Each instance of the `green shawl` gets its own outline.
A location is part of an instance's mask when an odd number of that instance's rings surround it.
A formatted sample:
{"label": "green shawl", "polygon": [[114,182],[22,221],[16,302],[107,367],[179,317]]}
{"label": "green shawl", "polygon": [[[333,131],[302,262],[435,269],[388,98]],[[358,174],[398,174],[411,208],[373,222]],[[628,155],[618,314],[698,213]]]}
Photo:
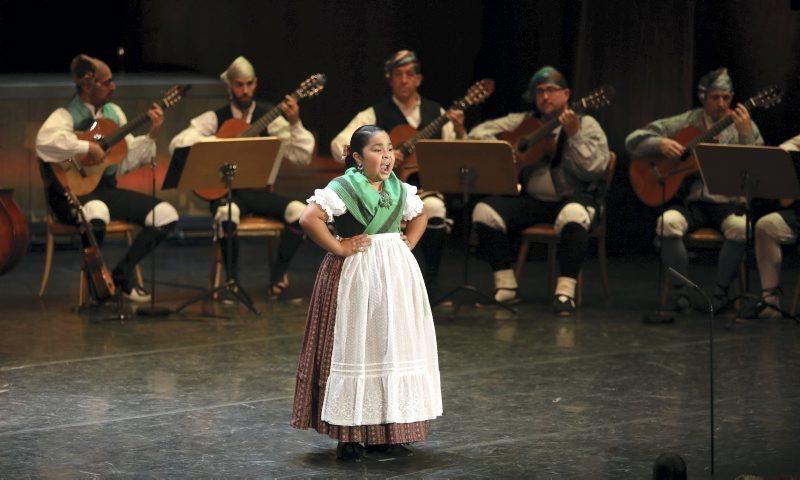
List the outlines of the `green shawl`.
{"label": "green shawl", "polygon": [[399,232],[402,215],[405,206],[407,193],[402,183],[393,172],[383,183],[382,188],[383,194],[376,191],[370,184],[366,176],[354,168],[350,168],[341,176],[334,179],[327,186],[335,191],[348,210],[358,222],[365,226],[365,234],[373,234]]}

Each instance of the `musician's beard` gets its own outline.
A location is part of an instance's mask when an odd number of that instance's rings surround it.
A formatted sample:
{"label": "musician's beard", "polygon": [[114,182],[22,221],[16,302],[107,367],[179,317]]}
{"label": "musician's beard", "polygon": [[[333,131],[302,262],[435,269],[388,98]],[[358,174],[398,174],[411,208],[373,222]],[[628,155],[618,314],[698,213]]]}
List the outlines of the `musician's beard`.
{"label": "musician's beard", "polygon": [[244,101],[236,97],[233,97],[233,102],[237,109],[245,113],[252,105],[254,100],[252,97]]}

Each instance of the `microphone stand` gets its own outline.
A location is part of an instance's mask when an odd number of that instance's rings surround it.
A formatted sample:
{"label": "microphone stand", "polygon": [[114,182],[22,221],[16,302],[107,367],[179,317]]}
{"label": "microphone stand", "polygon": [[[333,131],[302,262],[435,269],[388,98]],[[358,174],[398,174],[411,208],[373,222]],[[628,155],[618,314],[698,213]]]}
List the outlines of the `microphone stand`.
{"label": "microphone stand", "polygon": [[667,272],[672,276],[686,286],[695,290],[703,296],[708,304],[709,308],[708,336],[709,354],[709,394],[710,416],[710,471],[712,478],[714,475],[715,458],[714,441],[714,365],[713,342],[713,328],[714,314],[713,303],[708,295],[696,284],[672,268],[670,267]]}
{"label": "microphone stand", "polygon": [[[168,308],[155,305],[156,285],[156,247],[150,252],[151,258],[151,301],[149,306],[145,306],[137,309],[136,314],[140,316],[153,317],[161,317],[170,315],[173,312]],[[154,207],[156,204],[156,175],[155,171],[156,163],[155,157],[150,164],[152,184],[151,192],[152,204]],[[155,211],[153,208],[152,213],[153,226],[155,224]]]}

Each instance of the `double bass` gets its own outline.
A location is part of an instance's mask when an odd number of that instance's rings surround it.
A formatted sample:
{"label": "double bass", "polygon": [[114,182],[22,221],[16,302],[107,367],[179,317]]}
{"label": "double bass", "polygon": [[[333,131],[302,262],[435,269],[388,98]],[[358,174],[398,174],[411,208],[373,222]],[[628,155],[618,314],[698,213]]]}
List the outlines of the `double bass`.
{"label": "double bass", "polygon": [[27,220],[18,204],[13,200],[13,189],[0,189],[0,275],[5,274],[17,265],[27,251],[30,238],[30,234]]}

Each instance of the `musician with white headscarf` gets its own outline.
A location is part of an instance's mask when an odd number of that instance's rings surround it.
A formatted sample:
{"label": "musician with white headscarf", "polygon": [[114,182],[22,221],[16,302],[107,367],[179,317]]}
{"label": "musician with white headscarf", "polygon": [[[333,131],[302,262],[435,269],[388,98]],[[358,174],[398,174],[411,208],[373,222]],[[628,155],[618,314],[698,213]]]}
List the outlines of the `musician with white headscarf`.
{"label": "musician with white headscarf", "polygon": [[[227,268],[227,242],[231,242],[231,278],[238,278],[239,241],[236,230],[242,216],[253,214],[283,221],[286,225],[281,235],[276,259],[270,267],[271,278],[269,296],[281,300],[288,300],[288,278],[286,274],[290,262],[303,242],[303,233],[299,223],[300,216],[306,206],[303,202],[278,195],[265,189],[234,189],[232,193],[231,221],[228,221],[228,207],[225,198],[210,202],[211,212],[214,216],[215,230]],[[230,102],[216,110],[208,111],[192,119],[189,126],[173,138],[169,146],[171,155],[176,149],[188,147],[205,138],[213,137],[228,119],[240,119],[250,124],[265,115],[273,106],[257,103],[254,98],[258,81],[253,65],[241,55],[219,76],[227,87]],[[298,102],[288,94],[278,106],[283,114],[267,125],[266,134],[277,137],[283,142],[279,155],[297,165],[304,166],[310,163],[315,143],[313,135],[304,127],[300,118]]]}

